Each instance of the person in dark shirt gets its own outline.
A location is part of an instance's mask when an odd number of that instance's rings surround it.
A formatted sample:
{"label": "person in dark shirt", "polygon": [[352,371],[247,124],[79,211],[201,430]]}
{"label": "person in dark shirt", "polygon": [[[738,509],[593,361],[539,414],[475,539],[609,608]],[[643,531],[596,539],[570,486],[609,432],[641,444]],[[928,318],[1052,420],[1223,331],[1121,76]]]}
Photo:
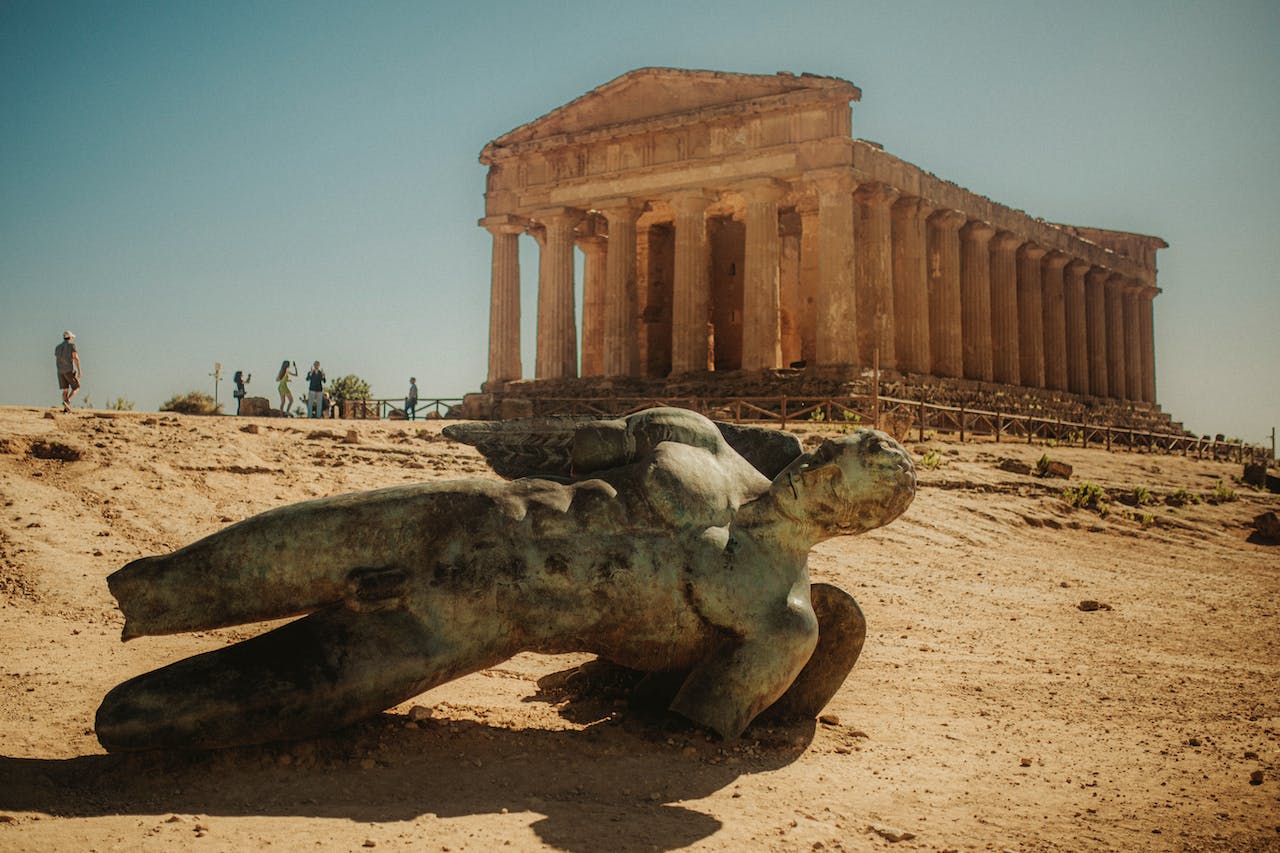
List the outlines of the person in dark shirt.
{"label": "person in dark shirt", "polygon": [[240,415],[241,404],[243,399],[246,395],[245,385],[251,381],[251,374],[246,375],[243,371],[237,370],[234,375],[233,379],[234,387],[233,395],[237,402],[237,407],[236,416]]}
{"label": "person in dark shirt", "polygon": [[326,378],[319,361],[315,361],[306,376],[308,383],[308,395],[307,418],[318,418],[322,417],[323,394]]}
{"label": "person in dark shirt", "polygon": [[63,342],[55,347],[56,370],[59,384],[61,390],[63,411],[71,412],[70,402],[80,387],[81,367],[77,349],[74,343],[75,335],[69,330],[63,332]]}
{"label": "person in dark shirt", "polygon": [[418,389],[416,385],[416,377],[411,377],[409,389],[405,402],[405,409],[406,417],[411,420],[415,420],[415,413],[418,400]]}

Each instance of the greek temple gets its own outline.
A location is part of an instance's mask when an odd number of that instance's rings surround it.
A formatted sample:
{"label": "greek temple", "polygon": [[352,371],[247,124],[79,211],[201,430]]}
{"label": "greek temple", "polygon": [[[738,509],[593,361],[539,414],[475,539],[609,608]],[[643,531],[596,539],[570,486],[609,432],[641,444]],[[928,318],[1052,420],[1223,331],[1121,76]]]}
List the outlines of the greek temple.
{"label": "greek temple", "polygon": [[[1155,252],[1168,246],[1159,237],[1047,222],[948,182],[852,135],[852,107],[862,92],[847,80],[806,74],[762,75],[644,67],[627,73],[485,145],[479,160],[488,167],[483,226],[493,237],[487,391],[499,391],[512,382],[601,378],[664,380],[797,368],[826,373],[876,368],[900,375],[1043,389],[1156,409],[1152,306],[1157,288]],[[530,375],[521,357],[520,239],[538,243],[536,360]],[[575,268],[583,272],[578,305]]]}

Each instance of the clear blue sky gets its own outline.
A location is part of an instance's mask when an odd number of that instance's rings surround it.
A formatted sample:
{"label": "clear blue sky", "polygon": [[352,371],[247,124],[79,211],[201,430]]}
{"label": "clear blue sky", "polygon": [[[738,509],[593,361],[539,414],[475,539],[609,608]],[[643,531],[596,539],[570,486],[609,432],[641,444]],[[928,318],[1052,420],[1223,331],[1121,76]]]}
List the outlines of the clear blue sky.
{"label": "clear blue sky", "polygon": [[[52,351],[65,327],[77,332],[87,391],[98,405],[121,395],[150,410],[174,393],[211,388],[213,362],[254,372],[253,392],[265,393],[282,358],[366,377],[380,397],[402,395],[412,373],[425,397],[476,391],[486,372],[489,238],[482,229],[484,170],[476,156],[486,142],[631,69],[651,65],[743,72],[805,71],[849,79],[864,90],[854,110],[854,134],[945,178],[1045,220],[1161,235],[1172,247],[1160,253],[1156,314],[1158,399],[1196,432],[1224,432],[1260,442],[1280,420],[1280,291],[1276,278],[1280,220],[1280,6],[1277,2],[859,2],[490,2],[16,2],[0,0],[0,402],[52,405],[57,400]],[[527,239],[522,269],[530,297],[538,264]]]}

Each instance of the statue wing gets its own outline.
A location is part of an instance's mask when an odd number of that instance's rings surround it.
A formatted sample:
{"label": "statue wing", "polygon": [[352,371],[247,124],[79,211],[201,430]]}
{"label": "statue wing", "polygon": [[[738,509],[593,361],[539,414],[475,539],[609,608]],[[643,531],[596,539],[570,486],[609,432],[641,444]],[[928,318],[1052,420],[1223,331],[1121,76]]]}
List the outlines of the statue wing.
{"label": "statue wing", "polygon": [[446,437],[474,447],[482,454],[494,472],[507,479],[535,476],[570,477],[574,435],[579,427],[598,420],[590,417],[551,417],[457,423],[444,428],[443,433]]}
{"label": "statue wing", "polygon": [[[533,476],[571,478],[587,478],[631,461],[621,443],[616,452],[597,446],[595,453],[574,452],[575,440],[585,427],[598,436],[623,431],[625,422],[586,416],[549,417],[451,424],[443,430],[445,437],[476,447],[496,473],[507,479]],[[778,429],[713,421],[726,443],[771,480],[803,452],[800,441],[794,434]]]}

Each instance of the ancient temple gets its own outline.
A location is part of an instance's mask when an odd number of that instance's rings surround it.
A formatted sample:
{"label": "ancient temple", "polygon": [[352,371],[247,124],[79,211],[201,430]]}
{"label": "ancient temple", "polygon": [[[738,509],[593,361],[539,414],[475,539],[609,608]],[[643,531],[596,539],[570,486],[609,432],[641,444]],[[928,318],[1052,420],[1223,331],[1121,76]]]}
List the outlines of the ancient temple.
{"label": "ancient temple", "polygon": [[[1156,392],[1152,316],[1156,285],[1155,252],[1168,244],[1154,236],[1048,223],[948,182],[851,135],[851,105],[862,93],[847,80],[809,75],[760,75],[648,68],[630,72],[487,144],[479,157],[488,170],[483,220],[493,239],[488,391],[528,377],[521,362],[519,240],[528,236],[539,245],[535,379],[713,376],[716,371],[769,371],[794,365],[881,369],[898,373],[1037,388],[1154,406]],[[583,252],[583,300],[575,305],[575,249]]]}

